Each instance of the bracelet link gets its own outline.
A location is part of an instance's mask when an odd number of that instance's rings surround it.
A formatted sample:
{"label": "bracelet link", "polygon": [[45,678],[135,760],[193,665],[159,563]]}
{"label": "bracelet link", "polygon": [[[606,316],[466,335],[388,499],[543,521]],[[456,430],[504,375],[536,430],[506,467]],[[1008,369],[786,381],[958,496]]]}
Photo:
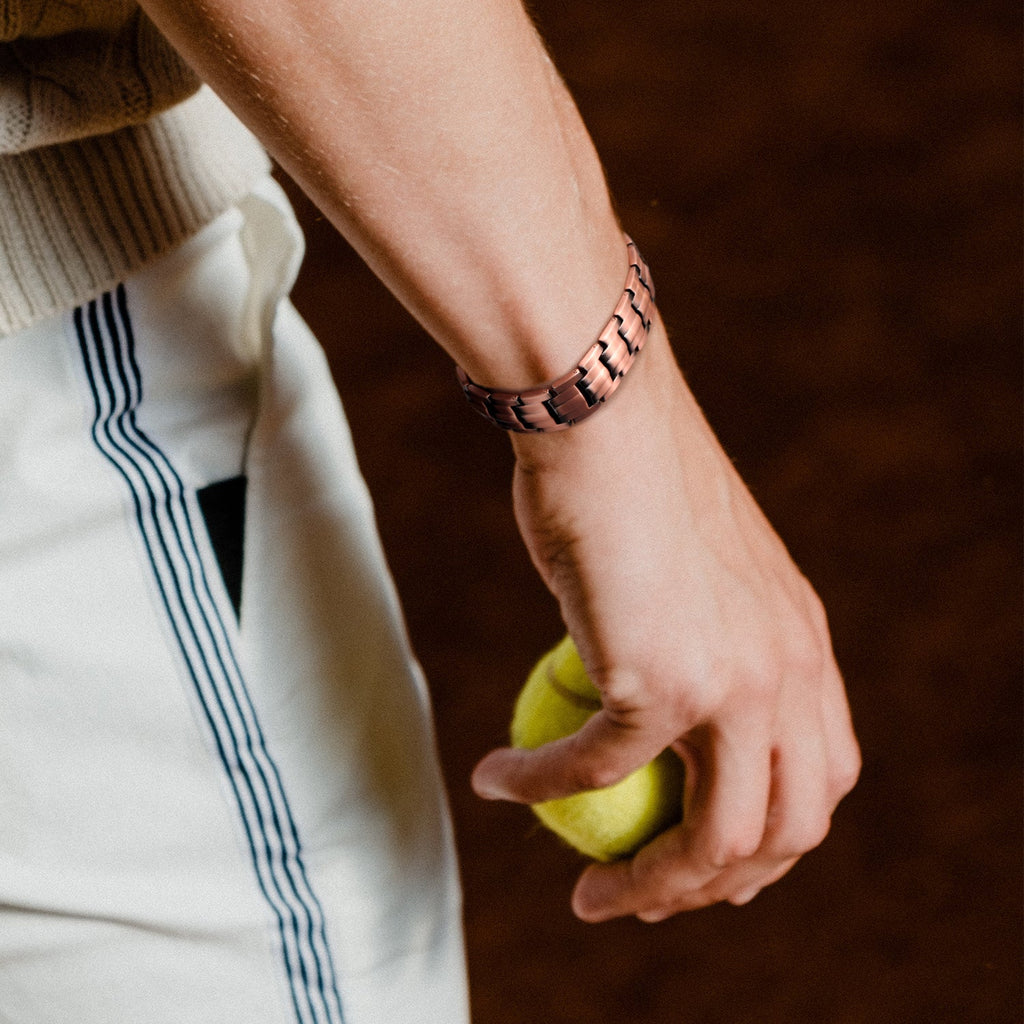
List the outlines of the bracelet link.
{"label": "bracelet link", "polygon": [[608,323],[577,365],[565,375],[543,385],[518,392],[489,389],[472,381],[460,366],[455,369],[467,399],[474,410],[498,426],[515,432],[551,432],[565,429],[592,414],[614,393],[641,350],[647,338],[654,312],[654,289],[648,268],[634,242],[626,236],[630,265],[624,290]]}

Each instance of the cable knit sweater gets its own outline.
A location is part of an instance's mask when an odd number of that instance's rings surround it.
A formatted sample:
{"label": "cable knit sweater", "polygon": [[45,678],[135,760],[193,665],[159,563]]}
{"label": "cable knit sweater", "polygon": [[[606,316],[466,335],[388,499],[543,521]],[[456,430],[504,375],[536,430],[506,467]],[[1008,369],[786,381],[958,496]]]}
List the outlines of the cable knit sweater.
{"label": "cable knit sweater", "polygon": [[0,337],[99,294],[132,271],[184,240],[244,195],[270,164],[258,142],[180,59],[132,0],[0,0]]}

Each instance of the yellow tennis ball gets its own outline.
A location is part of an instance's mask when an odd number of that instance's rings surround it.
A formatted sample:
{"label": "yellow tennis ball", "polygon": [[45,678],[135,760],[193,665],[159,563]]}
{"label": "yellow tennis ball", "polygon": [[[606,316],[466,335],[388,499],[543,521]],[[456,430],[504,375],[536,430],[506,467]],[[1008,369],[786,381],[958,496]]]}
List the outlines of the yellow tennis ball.
{"label": "yellow tennis ball", "polygon": [[[531,808],[544,825],[582,853],[598,861],[610,861],[629,856],[682,817],[683,763],[673,752],[665,751],[657,758],[611,787],[536,804]],[[601,706],[600,695],[591,682],[571,638],[567,636],[535,666],[517,699],[511,727],[512,746],[531,749],[576,732]]]}

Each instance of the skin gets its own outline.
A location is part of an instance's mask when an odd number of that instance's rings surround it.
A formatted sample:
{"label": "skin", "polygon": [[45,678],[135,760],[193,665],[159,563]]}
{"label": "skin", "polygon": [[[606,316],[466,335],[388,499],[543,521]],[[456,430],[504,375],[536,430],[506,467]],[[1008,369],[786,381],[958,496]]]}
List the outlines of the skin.
{"label": "skin", "polygon": [[[573,909],[586,922],[632,914],[649,922],[718,901],[746,902],[825,838],[834,809],[858,778],[860,756],[822,605],[724,455],[678,369],[659,318],[646,347],[620,391],[596,416],[561,434],[515,436],[514,508],[525,545],[559,606],[605,705],[578,734],[533,751],[493,750],[476,768],[472,782],[480,796],[532,803],[610,784],[672,746],[688,765],[685,821],[626,862],[586,868],[573,895]],[[606,322],[626,280],[626,252],[593,145],[519,0],[266,0],[143,0],[144,9],[204,79],[217,90],[444,349],[478,382],[514,390],[553,378],[572,366]]]}

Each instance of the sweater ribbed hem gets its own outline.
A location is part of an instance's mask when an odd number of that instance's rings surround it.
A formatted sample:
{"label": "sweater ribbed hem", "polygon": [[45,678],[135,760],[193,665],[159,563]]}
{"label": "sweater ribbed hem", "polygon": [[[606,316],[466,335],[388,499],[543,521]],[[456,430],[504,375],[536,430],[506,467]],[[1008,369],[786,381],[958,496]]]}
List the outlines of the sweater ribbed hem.
{"label": "sweater ribbed hem", "polygon": [[177,246],[243,197],[271,165],[260,144],[209,89],[204,87],[193,97],[144,124],[107,134],[0,158],[0,337],[94,298],[148,262]]}

